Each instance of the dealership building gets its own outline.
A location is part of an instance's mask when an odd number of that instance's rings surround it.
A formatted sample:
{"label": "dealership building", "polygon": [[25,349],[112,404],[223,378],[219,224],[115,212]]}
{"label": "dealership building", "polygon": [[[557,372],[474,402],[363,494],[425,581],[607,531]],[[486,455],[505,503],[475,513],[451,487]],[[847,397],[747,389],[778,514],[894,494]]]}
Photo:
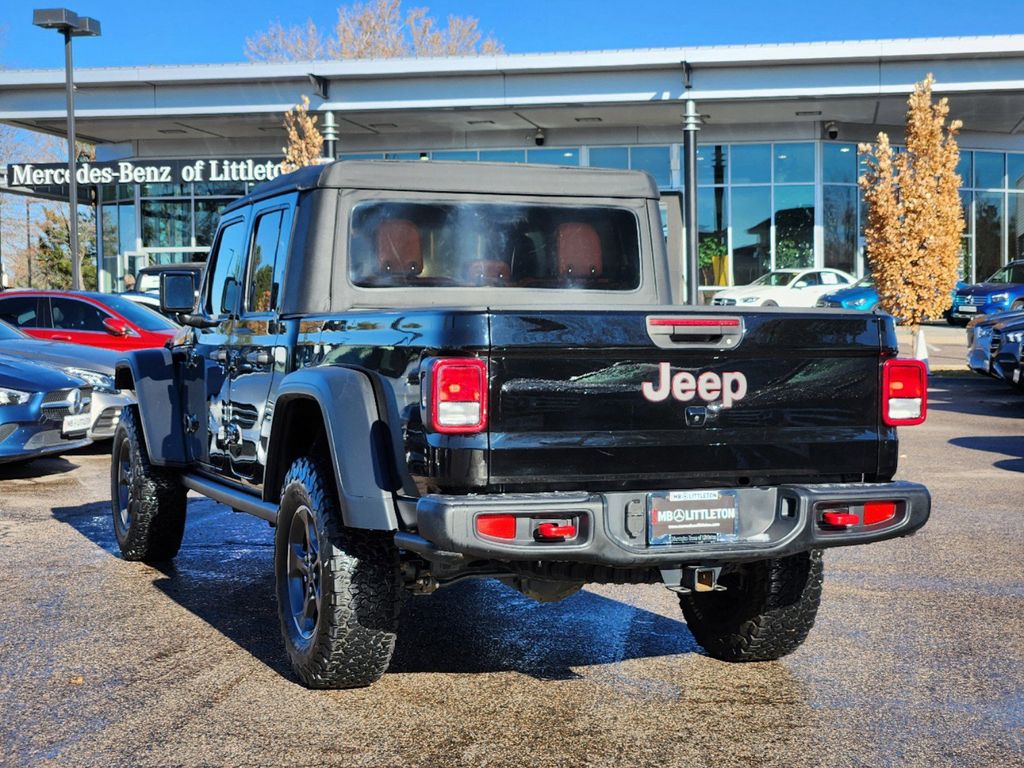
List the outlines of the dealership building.
{"label": "dealership building", "polygon": [[[1009,260],[1024,256],[1024,35],[439,58],[79,69],[75,72],[77,135],[96,145],[96,160],[79,165],[80,200],[96,206],[98,263],[103,290],[123,290],[125,276],[148,264],[201,259],[209,248],[220,208],[255,184],[278,173],[285,137],[282,115],[306,95],[322,126],[336,126],[335,156],[353,158],[518,162],[638,169],[650,173],[663,192],[663,224],[672,258],[683,262],[682,199],[683,103],[692,98],[700,115],[697,170],[700,283],[706,295],[716,286],[747,283],[776,266],[836,267],[859,275],[865,272],[863,231],[865,212],[859,188],[858,142],[870,141],[883,129],[899,145],[908,95],[916,82],[933,72],[937,95],[949,97],[952,118],[962,120],[960,172],[966,223],[963,277],[980,280]],[[0,70],[0,123],[61,135],[66,131],[63,70]],[[0,170],[0,191],[60,198],[67,169],[22,162]]]}

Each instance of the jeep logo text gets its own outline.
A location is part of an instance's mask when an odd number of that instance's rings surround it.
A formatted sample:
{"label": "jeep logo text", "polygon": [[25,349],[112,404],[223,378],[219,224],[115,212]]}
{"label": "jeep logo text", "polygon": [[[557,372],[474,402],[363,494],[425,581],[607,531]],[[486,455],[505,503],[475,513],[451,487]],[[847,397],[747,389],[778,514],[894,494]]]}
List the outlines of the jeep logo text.
{"label": "jeep logo text", "polygon": [[747,381],[743,372],[724,372],[720,375],[714,372],[703,372],[697,376],[687,371],[681,371],[672,375],[670,362],[661,362],[659,366],[659,380],[655,383],[643,381],[641,387],[642,395],[650,402],[660,402],[666,400],[670,395],[678,401],[687,402],[697,397],[707,402],[713,402],[721,398],[722,408],[729,408],[736,402],[742,399],[747,393]]}

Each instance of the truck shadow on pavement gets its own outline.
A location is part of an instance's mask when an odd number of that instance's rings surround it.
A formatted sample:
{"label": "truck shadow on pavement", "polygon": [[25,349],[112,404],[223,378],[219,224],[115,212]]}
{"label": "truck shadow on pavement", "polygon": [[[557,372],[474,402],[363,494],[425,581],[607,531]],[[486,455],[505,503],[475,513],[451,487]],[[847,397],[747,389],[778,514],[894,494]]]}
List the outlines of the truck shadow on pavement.
{"label": "truck shadow on pavement", "polygon": [[1024,436],[988,436],[960,437],[949,440],[950,445],[962,448],[999,454],[1010,457],[993,463],[995,468],[1016,472],[1024,472]]}
{"label": "truck shadow on pavement", "polygon": [[[426,596],[411,596],[403,603],[398,638],[389,673],[473,673],[515,671],[539,679],[568,679],[576,676],[571,668],[635,659],[699,652],[699,648],[682,619],[671,618],[585,590],[559,603],[540,604],[495,581],[467,581]],[[204,500],[191,501],[183,548],[174,562],[153,566],[126,562],[123,579],[149,578],[155,588],[284,677],[293,679],[284,651],[276,605],[272,566],[273,538],[264,522]],[[114,557],[120,558],[107,502],[52,509],[54,518],[68,525]],[[656,584],[630,590],[662,590]],[[664,603],[676,610],[674,597]]]}

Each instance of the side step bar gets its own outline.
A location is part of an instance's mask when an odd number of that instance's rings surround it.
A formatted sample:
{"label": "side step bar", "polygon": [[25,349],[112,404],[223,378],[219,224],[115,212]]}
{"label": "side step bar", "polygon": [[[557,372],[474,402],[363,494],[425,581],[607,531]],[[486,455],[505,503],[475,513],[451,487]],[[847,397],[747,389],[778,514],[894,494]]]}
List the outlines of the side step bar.
{"label": "side step bar", "polygon": [[238,511],[253,515],[267,521],[273,525],[277,523],[277,507],[256,497],[239,490],[224,485],[204,477],[192,474],[187,474],[181,477],[181,481],[184,486],[216,501],[229,506]]}

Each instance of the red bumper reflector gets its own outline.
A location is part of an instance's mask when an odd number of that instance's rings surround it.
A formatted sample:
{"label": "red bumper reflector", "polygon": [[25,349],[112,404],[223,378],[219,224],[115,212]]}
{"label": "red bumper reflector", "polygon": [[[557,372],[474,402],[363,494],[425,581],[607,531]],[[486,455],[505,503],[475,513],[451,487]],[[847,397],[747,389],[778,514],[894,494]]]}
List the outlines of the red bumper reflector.
{"label": "red bumper reflector", "polygon": [[706,327],[713,328],[730,327],[734,328],[739,326],[739,320],[734,318],[685,318],[657,317],[648,319],[651,326],[670,327]]}
{"label": "red bumper reflector", "polygon": [[891,501],[883,501],[879,502],[867,502],[864,506],[864,524],[869,525],[884,522],[893,518],[896,513],[896,503]]}
{"label": "red bumper reflector", "polygon": [[560,525],[553,523],[541,523],[536,530],[536,536],[540,539],[558,539],[571,538],[576,535],[576,526],[569,524]]}
{"label": "red bumper reflector", "polygon": [[516,517],[513,515],[481,515],[476,518],[476,529],[479,534],[496,538],[511,540],[515,539],[516,535]]}
{"label": "red bumper reflector", "polygon": [[836,511],[827,511],[822,514],[822,523],[827,526],[841,528],[854,526],[860,523],[860,519],[858,515],[848,512]]}

